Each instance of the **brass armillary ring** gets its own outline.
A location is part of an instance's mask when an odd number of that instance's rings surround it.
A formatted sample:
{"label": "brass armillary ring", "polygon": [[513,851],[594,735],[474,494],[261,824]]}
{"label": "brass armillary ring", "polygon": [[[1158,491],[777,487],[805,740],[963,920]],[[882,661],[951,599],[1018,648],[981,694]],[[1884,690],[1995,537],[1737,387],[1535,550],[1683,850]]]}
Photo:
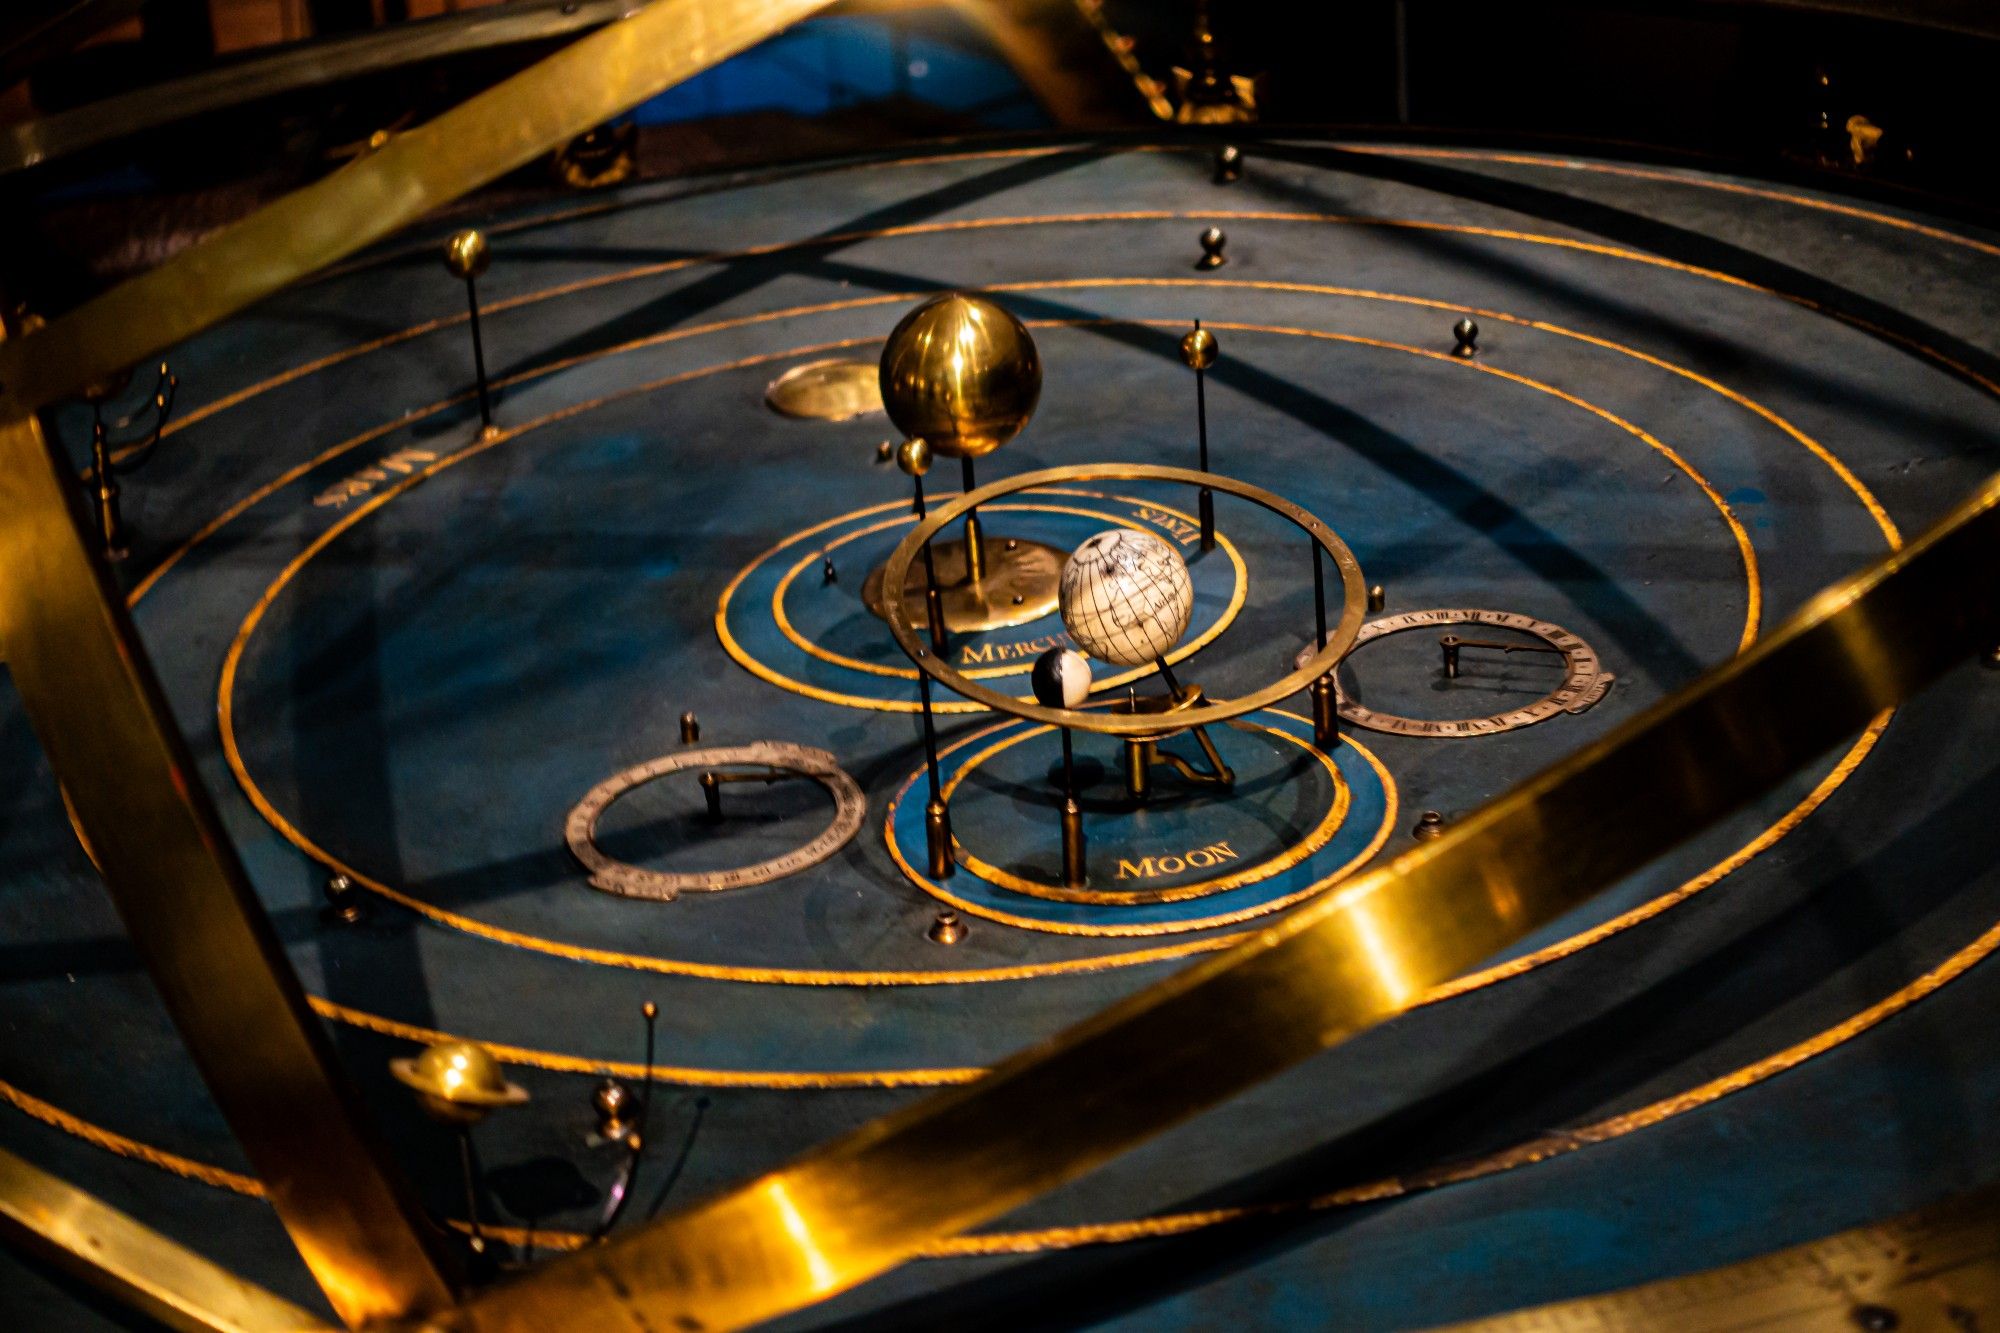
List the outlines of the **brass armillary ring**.
{"label": "brass armillary ring", "polygon": [[[1354,644],[1366,614],[1367,588],[1354,554],[1322,520],[1270,491],[1229,477],[1186,468],[1138,464],[1100,463],[1061,466],[1017,475],[981,487],[935,507],[904,537],[883,566],[883,587],[902,587],[925,542],[967,511],[1007,495],[1037,487],[1087,481],[1161,481],[1208,488],[1249,500],[1298,526],[1332,562],[1339,579],[1341,603],[1337,620],[1330,619],[1325,646],[1274,684],[1232,699],[1204,702],[1171,714],[1176,729],[1216,724],[1276,704],[1332,672]],[[1052,725],[1112,735],[1155,735],[1161,728],[1160,716],[1048,707],[987,688],[934,657],[907,619],[900,601],[885,603],[885,619],[898,644],[920,670],[961,696],[1008,715]]]}

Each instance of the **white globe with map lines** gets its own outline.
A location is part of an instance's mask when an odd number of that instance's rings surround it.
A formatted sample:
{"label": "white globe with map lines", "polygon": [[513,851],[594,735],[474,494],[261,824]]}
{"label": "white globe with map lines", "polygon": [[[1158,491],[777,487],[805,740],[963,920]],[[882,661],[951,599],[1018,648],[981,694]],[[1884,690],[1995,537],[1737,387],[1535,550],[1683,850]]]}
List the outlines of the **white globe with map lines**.
{"label": "white globe with map lines", "polygon": [[1059,599],[1061,618],[1074,641],[1093,657],[1115,665],[1133,667],[1149,665],[1167,655],[1187,628],[1193,607],[1193,588],[1187,568],[1179,554],[1164,540],[1147,532],[1121,528],[1099,533],[1078,546],[1065,563],[1060,576]]}

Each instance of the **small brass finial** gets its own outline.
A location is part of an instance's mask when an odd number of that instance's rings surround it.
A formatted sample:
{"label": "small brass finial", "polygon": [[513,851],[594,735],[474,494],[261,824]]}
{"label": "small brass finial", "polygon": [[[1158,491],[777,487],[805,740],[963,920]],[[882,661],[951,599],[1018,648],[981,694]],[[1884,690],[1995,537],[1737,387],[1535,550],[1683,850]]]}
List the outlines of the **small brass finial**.
{"label": "small brass finial", "polygon": [[876,445],[875,457],[876,463],[886,463],[894,457],[896,447],[892,441],[885,440]]}
{"label": "small brass finial", "polygon": [[1242,173],[1243,155],[1241,149],[1234,145],[1223,145],[1215,154],[1214,179],[1217,184],[1230,184],[1240,179]]}
{"label": "small brass finial", "polygon": [[361,920],[366,912],[359,890],[350,877],[343,873],[337,873],[327,879],[323,890],[327,905],[323,914],[325,920],[331,922],[351,925]]}
{"label": "small brass finial", "polygon": [[1386,608],[1386,588],[1380,584],[1375,584],[1369,588],[1367,596],[1367,606],[1369,614],[1379,614]]}
{"label": "small brass finial", "polygon": [[913,477],[921,477],[929,471],[932,463],[932,450],[928,442],[919,436],[904,440],[896,452],[897,464],[904,473]]}
{"label": "small brass finial", "polygon": [[1200,234],[1199,243],[1203,253],[1195,266],[1199,270],[1207,271],[1222,267],[1227,261],[1224,252],[1227,236],[1220,227],[1210,226]]}
{"label": "small brass finial", "polygon": [[1418,821],[1412,831],[1412,836],[1418,840],[1431,840],[1444,836],[1445,824],[1441,813],[1435,810],[1427,810],[1422,812]]}
{"label": "small brass finial", "polygon": [[626,1116],[632,1108],[632,1095],[625,1085],[608,1076],[595,1089],[592,1096],[592,1105],[598,1118],[598,1132],[601,1138],[613,1142],[621,1141],[629,1135],[635,1126]]}
{"label": "small brass finial", "polygon": [[1452,355],[1464,359],[1468,359],[1476,355],[1478,350],[1476,345],[1479,332],[1477,324],[1468,317],[1462,317],[1452,328],[1455,344]]}
{"label": "small brass finial", "polygon": [[700,737],[700,725],[696,714],[692,710],[683,712],[679,720],[680,739],[682,744],[689,745],[697,743]]}
{"label": "small brass finial", "polygon": [[646,1021],[650,1022],[656,1019],[659,1011],[657,1004],[651,1001],[647,1001],[642,1006],[642,1016]]}
{"label": "small brass finial", "polygon": [[462,280],[474,279],[482,275],[490,265],[491,255],[485,235],[476,229],[464,229],[452,235],[446,243],[444,257],[445,266],[451,275]]}
{"label": "small brass finial", "polygon": [[476,1124],[494,1109],[522,1104],[529,1100],[526,1090],[508,1081],[490,1051],[474,1041],[444,1040],[426,1047],[417,1057],[390,1060],[391,1073],[414,1092],[421,1108],[434,1119],[452,1125]]}
{"label": "small brass finial", "polygon": [[1204,371],[1213,366],[1217,358],[1219,350],[1218,342],[1212,333],[1198,325],[1182,338],[1180,345],[1180,351],[1184,364],[1193,370]]}
{"label": "small brass finial", "polygon": [[927,937],[933,942],[948,946],[954,945],[963,940],[968,932],[968,928],[955,911],[947,910],[938,913],[933,923],[927,932]]}

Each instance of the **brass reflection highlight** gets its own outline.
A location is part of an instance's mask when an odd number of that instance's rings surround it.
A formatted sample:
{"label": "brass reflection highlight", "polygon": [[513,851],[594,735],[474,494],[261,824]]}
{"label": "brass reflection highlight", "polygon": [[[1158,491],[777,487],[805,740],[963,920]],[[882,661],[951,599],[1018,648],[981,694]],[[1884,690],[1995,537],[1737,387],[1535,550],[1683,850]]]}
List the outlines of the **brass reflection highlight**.
{"label": "brass reflection highlight", "polygon": [[231,1273],[79,1189],[9,1153],[0,1150],[0,1237],[75,1275],[168,1328],[190,1333],[313,1333],[330,1327],[313,1315]]}

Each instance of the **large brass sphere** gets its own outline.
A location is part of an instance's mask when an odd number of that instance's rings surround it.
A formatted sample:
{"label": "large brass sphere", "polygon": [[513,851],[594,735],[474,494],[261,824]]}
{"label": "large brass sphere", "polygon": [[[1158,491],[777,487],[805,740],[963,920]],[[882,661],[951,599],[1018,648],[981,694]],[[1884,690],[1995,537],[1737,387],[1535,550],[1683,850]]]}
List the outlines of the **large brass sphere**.
{"label": "large brass sphere", "polygon": [[491,257],[486,238],[476,229],[466,229],[453,234],[446,243],[444,261],[447,269],[455,278],[464,279],[477,278],[488,269]]}
{"label": "large brass sphere", "polygon": [[904,316],[885,343],[880,370],[881,394],[890,419],[904,434],[926,440],[936,455],[973,459],[995,451],[1025,427],[1038,402],[1043,377],[1038,352],[1026,326],[1004,309],[986,298],[957,293],[931,299]]}
{"label": "large brass sphere", "polygon": [[495,1108],[520,1104],[528,1099],[527,1091],[509,1082],[491,1053],[474,1041],[442,1041],[427,1047],[416,1057],[391,1060],[391,1071],[397,1079],[415,1092],[423,1109],[434,1118],[449,1124],[474,1124]]}

